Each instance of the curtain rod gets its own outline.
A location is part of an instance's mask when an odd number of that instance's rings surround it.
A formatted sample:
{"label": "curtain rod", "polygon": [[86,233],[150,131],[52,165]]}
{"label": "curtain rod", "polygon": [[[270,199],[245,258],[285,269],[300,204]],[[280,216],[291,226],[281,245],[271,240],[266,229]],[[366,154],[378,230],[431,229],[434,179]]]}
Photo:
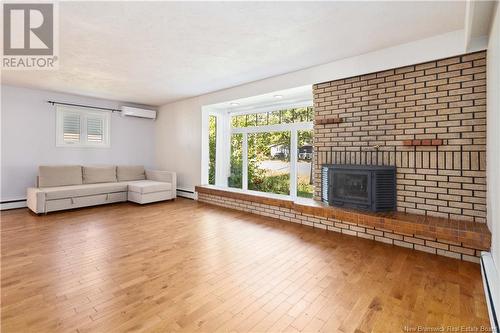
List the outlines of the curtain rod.
{"label": "curtain rod", "polygon": [[117,109],[107,108],[103,107],[99,107],[87,105],[77,104],[61,102],[53,101],[50,100],[46,102],[53,105],[62,105],[79,107],[95,109],[100,110],[104,110],[114,112],[121,112],[121,110]]}

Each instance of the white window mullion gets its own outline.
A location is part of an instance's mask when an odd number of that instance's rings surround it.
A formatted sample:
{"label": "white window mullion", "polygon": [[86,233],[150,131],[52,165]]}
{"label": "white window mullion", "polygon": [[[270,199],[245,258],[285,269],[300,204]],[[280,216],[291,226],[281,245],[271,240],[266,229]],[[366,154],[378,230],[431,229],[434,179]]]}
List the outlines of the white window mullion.
{"label": "white window mullion", "polygon": [[294,200],[297,196],[297,161],[298,157],[297,150],[298,152],[297,143],[298,138],[297,133],[297,129],[291,129],[290,156],[290,195]]}
{"label": "white window mullion", "polygon": [[222,186],[227,187],[231,168],[230,169],[231,146],[231,130],[230,132],[231,124],[231,118],[226,112],[222,117],[223,127],[223,131],[221,137],[221,145],[223,149],[222,153],[224,157],[223,162],[221,166],[222,169],[220,173],[222,180],[221,179]]}
{"label": "white window mullion", "polygon": [[202,142],[201,141],[202,146],[201,167],[201,184],[209,184],[209,162],[210,158],[209,149],[209,119],[210,113],[206,112],[207,111],[202,110],[202,130],[201,134]]}
{"label": "white window mullion", "polygon": [[248,187],[248,134],[243,132],[242,137],[243,135],[242,142],[242,189],[247,191]]}
{"label": "white window mullion", "polygon": [[215,168],[216,170],[215,185],[225,187],[227,187],[228,183],[228,179],[230,167],[230,145],[231,143],[230,138],[231,134],[230,129],[230,117],[226,114],[220,114],[215,116],[217,120],[216,141],[216,161]]}
{"label": "white window mullion", "polygon": [[86,145],[88,143],[87,136],[87,127],[88,117],[87,115],[83,115],[81,118],[81,122],[80,126],[81,130],[81,137],[80,142],[82,145]]}

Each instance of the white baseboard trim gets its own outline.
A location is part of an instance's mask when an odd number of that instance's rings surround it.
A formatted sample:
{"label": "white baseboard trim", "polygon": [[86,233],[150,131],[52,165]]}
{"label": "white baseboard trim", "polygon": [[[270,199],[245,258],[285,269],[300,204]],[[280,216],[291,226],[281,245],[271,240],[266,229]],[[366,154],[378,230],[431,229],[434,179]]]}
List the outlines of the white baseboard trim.
{"label": "white baseboard trim", "polygon": [[481,271],[483,279],[483,284],[487,303],[491,326],[493,332],[499,332],[498,317],[498,310],[500,310],[500,277],[497,270],[492,256],[490,252],[481,252]]}
{"label": "white baseboard trim", "polygon": [[176,192],[177,194],[177,196],[191,199],[196,200],[197,200],[197,192],[189,190],[181,189],[178,188]]}
{"label": "white baseboard trim", "polygon": [[[2,202],[0,204],[0,211],[3,210],[15,209],[19,208],[23,208],[27,207],[27,203],[26,199],[21,199],[17,200],[13,200]],[[177,189],[177,196],[191,199],[196,200],[197,200],[197,192],[181,189]]]}
{"label": "white baseboard trim", "polygon": [[22,200],[16,200],[8,201],[0,203],[0,210],[5,210],[21,208],[27,207],[27,203],[25,199],[20,199]]}

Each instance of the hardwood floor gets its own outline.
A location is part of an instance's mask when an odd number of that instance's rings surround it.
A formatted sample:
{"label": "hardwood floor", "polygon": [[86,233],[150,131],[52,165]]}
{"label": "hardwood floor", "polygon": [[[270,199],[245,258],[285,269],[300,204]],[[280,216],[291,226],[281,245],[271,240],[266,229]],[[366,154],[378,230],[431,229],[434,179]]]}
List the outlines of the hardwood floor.
{"label": "hardwood floor", "polygon": [[175,331],[234,332],[402,332],[405,326],[413,330],[418,326],[489,326],[479,265],[391,246],[380,243],[220,208],[184,199],[143,206],[125,203],[36,216],[23,209],[4,212],[1,218],[1,302],[1,332],[123,332],[134,331],[161,332]]}

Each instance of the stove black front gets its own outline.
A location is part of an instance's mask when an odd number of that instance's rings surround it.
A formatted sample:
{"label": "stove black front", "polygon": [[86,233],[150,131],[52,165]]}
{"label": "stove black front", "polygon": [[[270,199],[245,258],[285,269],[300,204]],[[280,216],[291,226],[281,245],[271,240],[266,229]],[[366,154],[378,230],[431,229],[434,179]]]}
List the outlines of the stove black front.
{"label": "stove black front", "polygon": [[391,211],[396,209],[396,168],[393,166],[374,166],[333,164],[333,165],[322,165],[322,200],[333,206],[352,208],[376,212],[387,211]]}

